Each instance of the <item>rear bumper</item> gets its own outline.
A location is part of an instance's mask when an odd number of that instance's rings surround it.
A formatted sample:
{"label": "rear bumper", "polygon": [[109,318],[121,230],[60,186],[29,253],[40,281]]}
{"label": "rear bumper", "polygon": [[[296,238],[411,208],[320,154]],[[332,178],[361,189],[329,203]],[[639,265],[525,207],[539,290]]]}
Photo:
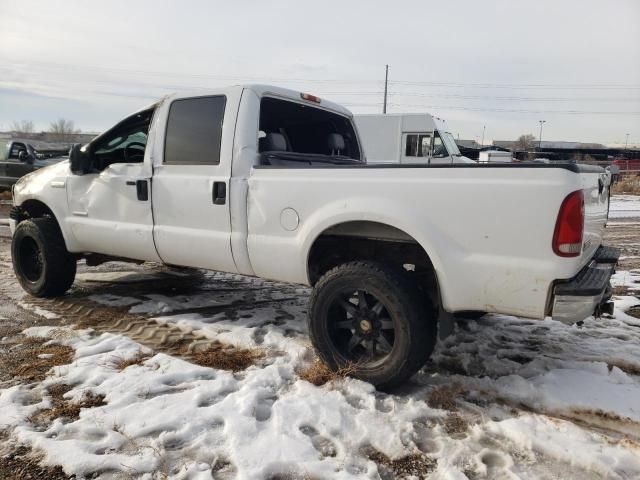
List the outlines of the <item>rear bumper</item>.
{"label": "rear bumper", "polygon": [[555,320],[570,324],[583,320],[592,315],[598,316],[602,313],[612,313],[613,303],[608,301],[611,297],[610,277],[614,273],[619,254],[617,250],[611,247],[600,247],[587,266],[582,269],[573,279],[556,282],[553,288],[553,296],[551,317]]}

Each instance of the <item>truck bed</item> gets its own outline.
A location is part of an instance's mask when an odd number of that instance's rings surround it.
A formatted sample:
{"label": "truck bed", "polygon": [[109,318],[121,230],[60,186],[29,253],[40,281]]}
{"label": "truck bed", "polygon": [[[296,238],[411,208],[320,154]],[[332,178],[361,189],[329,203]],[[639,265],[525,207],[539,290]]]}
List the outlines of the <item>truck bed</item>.
{"label": "truck bed", "polygon": [[[389,225],[405,233],[425,250],[435,267],[444,308],[451,312],[473,310],[506,313],[542,319],[548,312],[551,289],[555,280],[573,278],[589,261],[601,243],[608,210],[608,175],[602,168],[572,163],[463,164],[441,165],[364,164],[354,165],[308,165],[292,162],[292,165],[254,167],[249,180],[248,205],[248,254],[255,274],[272,278],[279,271],[277,280],[309,283],[306,256],[311,242],[325,231],[339,223],[362,221]],[[560,205],[568,194],[581,188],[585,193],[585,228],[583,254],[572,259],[554,255],[551,242]],[[291,231],[282,227],[283,212],[297,216],[300,225]]]}

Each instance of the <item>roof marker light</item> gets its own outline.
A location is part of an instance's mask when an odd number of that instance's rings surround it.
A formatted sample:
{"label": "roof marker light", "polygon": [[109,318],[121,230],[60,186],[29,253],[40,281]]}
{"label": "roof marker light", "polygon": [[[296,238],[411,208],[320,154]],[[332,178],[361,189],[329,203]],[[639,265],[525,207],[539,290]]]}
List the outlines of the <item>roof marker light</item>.
{"label": "roof marker light", "polygon": [[319,97],[306,93],[301,93],[300,95],[303,100],[305,100],[313,102],[319,104],[321,103],[321,99]]}

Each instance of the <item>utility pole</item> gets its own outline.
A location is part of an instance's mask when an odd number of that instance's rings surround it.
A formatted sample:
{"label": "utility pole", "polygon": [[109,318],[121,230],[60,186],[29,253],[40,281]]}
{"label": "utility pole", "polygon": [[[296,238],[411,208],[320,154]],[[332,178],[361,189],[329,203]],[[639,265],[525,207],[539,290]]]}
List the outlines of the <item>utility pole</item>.
{"label": "utility pole", "polygon": [[539,120],[540,125],[539,142],[538,150],[541,150],[542,132],[542,128],[544,123],[546,123],[546,120]]}
{"label": "utility pole", "polygon": [[387,104],[388,84],[388,78],[389,64],[385,65],[385,77],[384,92],[383,113],[384,114],[388,113],[387,112]]}
{"label": "utility pole", "polygon": [[487,125],[483,126],[483,131],[482,136],[481,147],[484,147],[484,140],[485,134],[486,126]]}
{"label": "utility pole", "polygon": [[628,150],[627,152],[628,145],[629,133],[626,133],[625,135],[626,137],[625,142],[625,146],[623,158],[626,160],[626,166],[625,170],[629,171],[629,159]]}

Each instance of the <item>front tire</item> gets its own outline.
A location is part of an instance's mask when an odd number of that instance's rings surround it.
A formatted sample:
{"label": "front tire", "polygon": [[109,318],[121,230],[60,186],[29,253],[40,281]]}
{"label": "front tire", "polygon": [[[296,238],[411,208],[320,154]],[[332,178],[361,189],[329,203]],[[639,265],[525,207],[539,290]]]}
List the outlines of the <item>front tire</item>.
{"label": "front tire", "polygon": [[371,383],[381,389],[388,389],[400,385],[419,370],[426,362],[433,350],[437,337],[436,319],[433,315],[433,310],[421,295],[416,285],[403,270],[369,261],[346,262],[323,275],[314,287],[309,306],[309,328],[311,340],[320,358],[333,370],[346,369],[350,375]]}
{"label": "front tire", "polygon": [[12,259],[14,271],[21,286],[28,293],[37,297],[54,297],[63,295],[73,284],[76,273],[76,258],[67,251],[63,236],[57,223],[53,218],[45,217],[21,221],[17,226],[12,241]]}

